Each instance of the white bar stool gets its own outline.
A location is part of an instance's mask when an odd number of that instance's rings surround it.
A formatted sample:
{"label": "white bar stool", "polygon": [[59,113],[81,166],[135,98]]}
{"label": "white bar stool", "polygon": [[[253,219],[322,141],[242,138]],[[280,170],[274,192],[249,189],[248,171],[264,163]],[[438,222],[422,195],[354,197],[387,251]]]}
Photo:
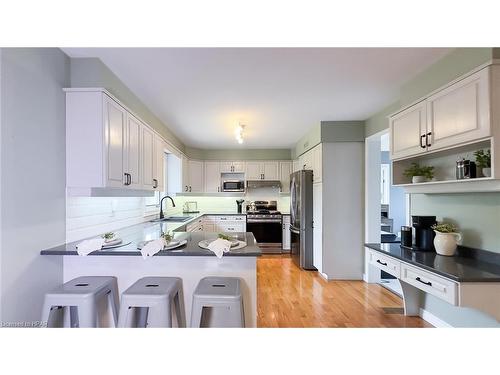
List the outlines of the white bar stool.
{"label": "white bar stool", "polygon": [[47,322],[47,327],[56,327],[57,317],[62,317],[64,327],[81,328],[98,327],[98,304],[106,301],[112,313],[113,324],[116,328],[119,304],[117,281],[116,277],[108,276],[82,276],[65,283],[49,293],[45,294],[44,304],[42,312],[42,322]]}
{"label": "white bar stool", "polygon": [[142,328],[151,327],[172,327],[172,308],[175,308],[175,315],[178,327],[185,327],[186,323],[182,285],[182,279],[174,277],[146,277],[138,280],[122,294],[118,323],[118,327],[138,327]]}

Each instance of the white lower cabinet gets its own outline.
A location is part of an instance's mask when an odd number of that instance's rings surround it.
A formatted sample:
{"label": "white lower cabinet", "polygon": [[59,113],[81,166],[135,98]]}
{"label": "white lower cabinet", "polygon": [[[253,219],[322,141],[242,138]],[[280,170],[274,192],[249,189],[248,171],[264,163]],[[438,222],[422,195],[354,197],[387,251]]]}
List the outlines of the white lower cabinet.
{"label": "white lower cabinet", "polygon": [[285,250],[290,250],[291,248],[291,243],[290,222],[290,215],[283,215],[282,218],[282,231],[283,229],[282,238],[282,249]]}
{"label": "white lower cabinet", "polygon": [[202,218],[200,218],[186,225],[186,231],[188,232],[192,232],[203,231],[203,222]]}
{"label": "white lower cabinet", "polygon": [[246,232],[246,215],[208,215],[203,217],[203,231],[208,232]]}
{"label": "white lower cabinet", "polygon": [[369,263],[395,277],[400,278],[400,262],[395,260],[391,257],[387,257],[375,251],[368,250],[367,254]]}
{"label": "white lower cabinet", "polygon": [[322,196],[322,184],[313,184],[313,264],[321,274],[323,271],[323,236],[322,203],[323,205]]}
{"label": "white lower cabinet", "polygon": [[445,278],[439,276],[433,273],[428,272],[416,267],[414,267],[403,262],[401,262],[401,273],[400,278],[401,280],[441,299],[453,305],[458,305],[457,290],[457,283]]}

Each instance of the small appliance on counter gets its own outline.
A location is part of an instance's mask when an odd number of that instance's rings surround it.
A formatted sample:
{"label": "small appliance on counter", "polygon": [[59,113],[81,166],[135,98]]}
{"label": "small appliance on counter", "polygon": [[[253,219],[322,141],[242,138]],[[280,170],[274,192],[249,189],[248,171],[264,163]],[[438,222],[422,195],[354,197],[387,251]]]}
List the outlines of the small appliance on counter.
{"label": "small appliance on counter", "polygon": [[197,202],[195,201],[187,201],[189,202],[185,202],[183,206],[183,213],[199,213],[199,211],[197,208]]}
{"label": "small appliance on counter", "polygon": [[457,180],[464,179],[476,178],[476,165],[473,161],[462,158],[461,160],[457,160],[456,165],[456,178]]}
{"label": "small appliance on counter", "polygon": [[237,206],[237,213],[242,213],[242,206],[245,201],[242,199],[238,199],[240,200],[236,200]]}
{"label": "small appliance on counter", "polygon": [[401,245],[405,247],[412,247],[413,240],[412,237],[412,227],[408,226],[402,226],[401,229]]}
{"label": "small appliance on counter", "polygon": [[[407,231],[403,232],[403,227],[401,233],[402,237],[401,246],[408,248],[415,251],[435,251],[433,242],[435,235],[434,231],[431,227],[436,223],[436,216],[412,216],[412,225],[415,230],[415,236],[413,244],[409,239],[412,233]],[[410,242],[410,246],[406,245]]]}

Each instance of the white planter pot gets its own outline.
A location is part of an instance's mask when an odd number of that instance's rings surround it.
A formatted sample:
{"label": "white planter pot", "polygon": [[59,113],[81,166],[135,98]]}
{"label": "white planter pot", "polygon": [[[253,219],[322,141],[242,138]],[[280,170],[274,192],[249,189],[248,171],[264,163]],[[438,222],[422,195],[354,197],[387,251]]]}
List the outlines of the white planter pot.
{"label": "white planter pot", "polygon": [[426,178],[423,176],[413,176],[412,179],[412,183],[419,183],[426,182]]}
{"label": "white planter pot", "polygon": [[453,256],[456,250],[457,246],[457,242],[461,241],[462,237],[460,233],[442,233],[437,231],[433,231],[437,234],[434,239],[434,245],[437,254],[447,256]]}
{"label": "white planter pot", "polygon": [[482,173],[484,177],[491,177],[491,168],[482,168]]}

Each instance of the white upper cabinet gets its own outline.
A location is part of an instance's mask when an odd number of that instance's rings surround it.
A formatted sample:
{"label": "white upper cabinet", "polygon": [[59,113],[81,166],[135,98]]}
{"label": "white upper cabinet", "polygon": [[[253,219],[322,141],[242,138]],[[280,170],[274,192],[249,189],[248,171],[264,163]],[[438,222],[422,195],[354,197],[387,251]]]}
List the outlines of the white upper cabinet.
{"label": "white upper cabinet", "polygon": [[233,171],[235,173],[245,173],[245,162],[241,161],[237,161],[232,163]]}
{"label": "white upper cabinet", "polygon": [[246,164],[246,176],[245,176],[247,180],[280,180],[279,161],[247,161]]}
{"label": "white upper cabinet", "polygon": [[427,99],[427,130],[428,142],[427,146],[429,150],[439,149],[459,144],[490,136],[489,82],[489,69],[484,69],[433,95]]}
{"label": "white upper cabinet", "polygon": [[241,161],[221,161],[220,164],[220,173],[245,173],[245,162]]}
{"label": "white upper cabinet", "polygon": [[426,135],[427,131],[426,102],[423,101],[397,114],[390,119],[390,129],[391,157],[395,159],[411,155],[416,155],[426,151]]}
{"label": "white upper cabinet", "polygon": [[[126,126],[127,111],[112,99],[106,96],[103,97],[104,115],[104,131],[106,159],[105,167],[106,181],[103,187],[123,187],[129,185],[130,179],[125,174],[125,158],[126,152],[125,148]],[[90,149],[85,152],[88,153]],[[76,140],[71,140],[75,142]]]}
{"label": "white upper cabinet", "polygon": [[125,177],[129,181],[125,181],[128,186],[134,189],[140,189],[142,188],[140,172],[141,172],[141,131],[143,126],[139,120],[132,115],[128,113],[126,121],[125,144],[124,152],[125,172],[126,173]]}
{"label": "white upper cabinet", "polygon": [[[149,127],[104,89],[94,88],[66,88],[66,184],[69,195],[98,196],[123,195],[150,196],[153,189],[164,189],[164,157],[165,141]],[[111,187],[113,191],[106,190]]]}
{"label": "white upper cabinet", "polygon": [[312,158],[311,156],[312,163],[313,177],[313,181],[314,183],[318,183],[322,181],[322,146],[323,145],[319,144],[313,148],[312,151]]}
{"label": "white upper cabinet", "polygon": [[204,186],[204,165],[203,161],[189,160],[188,163],[188,175],[189,177],[188,192],[203,192]]}
{"label": "white upper cabinet", "polygon": [[290,175],[292,172],[292,162],[290,161],[282,161],[284,162],[280,162],[280,179],[282,188],[281,191],[285,193],[289,193],[290,191]]}
{"label": "white upper cabinet", "polygon": [[154,161],[155,157],[154,152],[154,134],[152,130],[145,126],[142,126],[142,140],[141,145],[142,153],[142,185],[144,189],[152,190],[154,185]]}
{"label": "white upper cabinet", "polygon": [[154,152],[153,175],[153,189],[160,191],[165,191],[165,185],[164,187],[165,177],[165,143],[161,137],[155,134]]}
{"label": "white upper cabinet", "polygon": [[221,173],[222,165],[227,163],[220,163],[217,161],[205,161],[204,165],[205,169],[204,173],[205,179],[205,192],[220,192],[221,184]]}
{"label": "white upper cabinet", "polygon": [[188,192],[189,190],[189,163],[187,158],[183,154],[181,158],[182,168],[182,191],[184,192]]}
{"label": "white upper cabinet", "polygon": [[406,158],[420,155],[427,152],[458,146],[492,136],[492,117],[495,112],[490,105],[490,101],[497,97],[499,82],[497,75],[499,67],[494,65],[482,69],[439,90],[421,101],[390,117],[391,159],[397,159]]}
{"label": "white upper cabinet", "polygon": [[246,175],[245,173],[246,180],[258,180],[263,179],[262,174],[262,169],[261,162],[249,161],[246,164]]}
{"label": "white upper cabinet", "polygon": [[279,166],[279,162],[275,161],[268,161],[270,162],[264,162],[262,165],[263,180],[278,180],[280,179]]}

